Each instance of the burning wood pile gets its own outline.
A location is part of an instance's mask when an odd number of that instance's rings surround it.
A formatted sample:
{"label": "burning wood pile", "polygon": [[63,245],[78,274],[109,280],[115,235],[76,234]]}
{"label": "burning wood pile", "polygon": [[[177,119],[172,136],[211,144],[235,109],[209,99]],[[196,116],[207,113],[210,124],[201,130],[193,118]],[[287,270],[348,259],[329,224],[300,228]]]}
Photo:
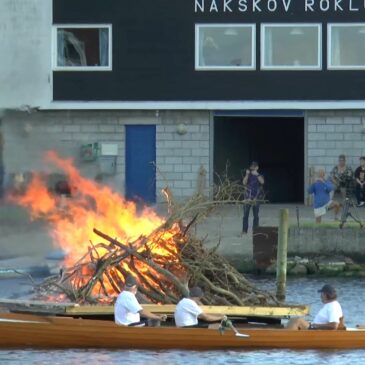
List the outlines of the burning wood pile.
{"label": "burning wood pile", "polygon": [[24,196],[16,198],[16,202],[31,209],[32,217],[47,219],[51,226],[56,243],[70,253],[66,266],[58,276],[47,278],[37,289],[38,298],[54,298],[80,303],[108,303],[113,302],[118,293],[122,290],[126,276],[132,274],[138,279],[141,302],[172,304],[188,294],[188,287],[194,285],[202,287],[205,293],[202,303],[216,305],[268,305],[277,304],[275,297],[268,293],[258,289],[216,252],[205,247],[204,240],[196,238],[192,233],[192,228],[218,204],[233,203],[239,201],[240,188],[231,182],[223,181],[216,190],[214,200],[208,200],[199,194],[182,204],[173,203],[167,188],[164,192],[168,201],[169,213],[167,219],[162,219],[149,209],[144,209],[138,213],[135,204],[126,201],[108,188],[82,177],[70,161],[61,160],[57,155],[50,153],[48,159],[66,172],[71,186],[76,186],[73,197],[60,205],[56,197],[52,196],[39,178],[33,179]]}

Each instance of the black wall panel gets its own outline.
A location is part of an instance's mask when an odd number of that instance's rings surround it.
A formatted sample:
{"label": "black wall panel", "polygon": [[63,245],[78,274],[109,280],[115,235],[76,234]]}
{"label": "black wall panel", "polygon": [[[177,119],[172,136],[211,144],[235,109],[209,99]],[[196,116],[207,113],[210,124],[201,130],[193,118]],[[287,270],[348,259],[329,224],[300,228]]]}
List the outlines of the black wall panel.
{"label": "black wall panel", "polygon": [[[195,0],[53,0],[53,24],[111,23],[113,27],[113,71],[99,72],[54,72],[54,100],[87,101],[152,101],[227,100],[360,100],[365,98],[365,71],[330,71],[325,69],[326,61],[326,27],[328,22],[365,22],[365,5],[363,0],[345,0],[338,2],[344,10],[334,10],[336,0],[322,0],[322,6],[326,7],[328,2],[330,11],[322,11],[320,7],[321,1],[314,0],[314,11],[305,11],[305,0],[276,0],[277,9],[274,13],[267,10],[267,0],[246,0],[248,7],[247,12],[239,12],[239,0],[227,1],[233,12],[223,12],[223,0],[215,0],[220,9],[218,13],[202,12],[194,12]],[[194,71],[195,23],[228,23],[257,23],[257,39],[260,38],[259,26],[261,22],[282,22],[323,23],[323,71]],[[261,10],[253,12],[252,5],[254,1]],[[259,64],[259,44],[257,40],[257,64]],[[284,3],[290,4],[288,12],[284,10]],[[209,11],[210,0],[205,0],[205,4]]]}

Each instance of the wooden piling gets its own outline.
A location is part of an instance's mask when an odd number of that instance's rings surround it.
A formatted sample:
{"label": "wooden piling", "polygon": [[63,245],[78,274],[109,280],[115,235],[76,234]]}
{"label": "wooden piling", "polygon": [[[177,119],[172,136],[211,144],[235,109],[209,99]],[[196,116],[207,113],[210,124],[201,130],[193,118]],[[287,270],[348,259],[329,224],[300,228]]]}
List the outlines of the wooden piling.
{"label": "wooden piling", "polygon": [[279,301],[284,301],[286,296],[286,285],[287,263],[287,253],[288,241],[289,219],[289,213],[288,209],[280,209],[279,216],[278,244],[277,251],[277,276],[276,274],[277,283],[276,296]]}

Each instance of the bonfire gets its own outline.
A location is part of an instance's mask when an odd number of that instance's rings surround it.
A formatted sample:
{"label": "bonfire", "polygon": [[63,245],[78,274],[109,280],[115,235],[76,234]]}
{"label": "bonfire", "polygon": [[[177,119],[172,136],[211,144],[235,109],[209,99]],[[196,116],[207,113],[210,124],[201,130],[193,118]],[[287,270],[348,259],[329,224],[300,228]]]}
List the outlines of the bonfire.
{"label": "bonfire", "polygon": [[148,207],[140,208],[134,202],[128,201],[110,188],[82,176],[71,160],[61,159],[55,152],[48,152],[46,160],[64,172],[71,190],[71,197],[67,199],[51,192],[43,176],[35,174],[22,195],[12,197],[13,202],[29,209],[32,219],[44,219],[49,223],[50,231],[56,246],[62,248],[68,255],[59,275],[48,278],[36,288],[37,299],[54,299],[79,303],[112,303],[123,287],[126,276],[131,274],[136,277],[139,283],[140,301],[146,303],[174,304],[182,297],[188,295],[188,288],[194,285],[201,286],[205,290],[204,304],[227,305],[267,305],[278,304],[276,298],[270,294],[257,288],[213,249],[209,250],[205,247],[204,240],[195,236],[192,228],[211,212],[217,205],[231,203],[248,203],[242,200],[242,188],[223,179],[215,190],[214,198],[208,200],[201,194],[194,195],[191,199],[179,204],[174,202],[168,187],[163,192],[168,203],[168,213],[166,217],[159,216],[155,211]]}

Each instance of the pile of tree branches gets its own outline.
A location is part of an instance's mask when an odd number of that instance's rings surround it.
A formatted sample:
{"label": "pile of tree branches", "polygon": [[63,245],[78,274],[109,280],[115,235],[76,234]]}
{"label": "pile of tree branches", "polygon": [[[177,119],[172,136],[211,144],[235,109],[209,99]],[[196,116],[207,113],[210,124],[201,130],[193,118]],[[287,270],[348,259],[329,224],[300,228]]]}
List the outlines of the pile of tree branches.
{"label": "pile of tree branches", "polygon": [[208,305],[268,305],[279,304],[274,296],[257,288],[216,252],[216,248],[209,250],[204,246],[204,240],[196,237],[191,233],[194,226],[211,212],[217,205],[238,203],[252,204],[241,199],[242,185],[223,180],[215,192],[213,199],[208,199],[201,194],[197,194],[184,203],[174,203],[168,188],[164,191],[168,204],[168,216],[164,223],[147,236],[142,236],[132,242],[121,242],[117,239],[109,236],[107,232],[101,232],[95,227],[94,232],[101,238],[99,243],[90,243],[88,251],[74,266],[63,269],[60,275],[46,279],[37,289],[38,298],[57,297],[79,303],[88,303],[113,302],[123,287],[125,279],[130,273],[138,279],[141,302],[172,304],[176,303],[190,292],[188,288],[197,285],[203,288],[205,295],[202,302]]}

